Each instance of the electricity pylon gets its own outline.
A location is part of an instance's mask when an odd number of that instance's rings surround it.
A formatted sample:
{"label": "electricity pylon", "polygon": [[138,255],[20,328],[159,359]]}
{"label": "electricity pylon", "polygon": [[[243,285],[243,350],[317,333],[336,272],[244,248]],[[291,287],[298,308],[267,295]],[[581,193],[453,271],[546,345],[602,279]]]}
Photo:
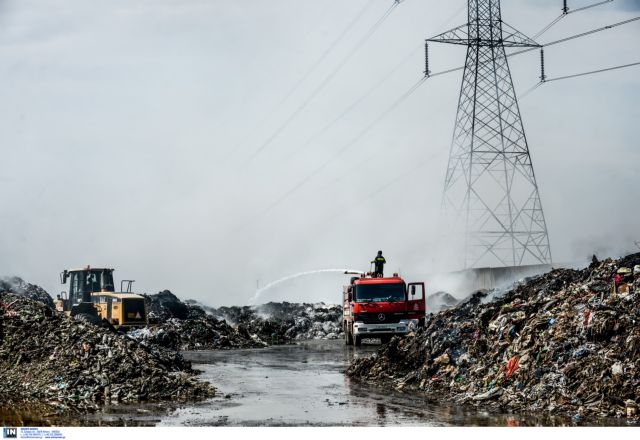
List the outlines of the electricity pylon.
{"label": "electricity pylon", "polygon": [[[429,42],[447,43],[467,46],[467,55],[442,201],[445,220],[454,235],[462,239],[463,267],[468,268],[492,266],[517,266],[529,264],[550,264],[552,260],[546,224],[535,176],[505,50],[508,47],[540,47],[540,45],[502,21],[500,0],[468,0],[468,23],[427,40],[427,55]],[[426,76],[430,74],[427,60]]]}

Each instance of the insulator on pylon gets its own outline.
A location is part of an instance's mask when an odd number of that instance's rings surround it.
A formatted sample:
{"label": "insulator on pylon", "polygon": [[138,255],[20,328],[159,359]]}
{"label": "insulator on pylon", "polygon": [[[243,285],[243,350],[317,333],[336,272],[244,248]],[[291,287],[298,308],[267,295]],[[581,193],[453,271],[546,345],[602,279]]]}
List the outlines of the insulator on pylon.
{"label": "insulator on pylon", "polygon": [[431,72],[429,68],[429,49],[428,42],[429,41],[425,40],[425,69],[424,73],[427,78],[430,76]]}
{"label": "insulator on pylon", "polygon": [[564,0],[563,12],[564,15],[568,14],[569,10],[568,4],[568,0]]}
{"label": "insulator on pylon", "polygon": [[541,74],[540,78],[541,82],[545,82],[546,80],[545,67],[544,48],[541,48],[540,51],[541,70]]}

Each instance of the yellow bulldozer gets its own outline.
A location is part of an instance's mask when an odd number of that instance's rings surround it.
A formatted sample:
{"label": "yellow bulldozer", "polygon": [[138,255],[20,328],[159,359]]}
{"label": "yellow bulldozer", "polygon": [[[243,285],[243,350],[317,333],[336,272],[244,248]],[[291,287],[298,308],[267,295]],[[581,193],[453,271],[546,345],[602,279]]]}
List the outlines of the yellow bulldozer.
{"label": "yellow bulldozer", "polygon": [[147,325],[147,311],[144,297],[131,292],[132,285],[135,280],[122,280],[120,286],[120,292],[115,291],[113,276],[114,269],[106,268],[93,268],[89,266],[81,269],[64,270],[60,275],[61,283],[65,284],[70,281],[68,293],[63,291],[54,302],[57,310],[65,313],[79,320],[96,325],[102,323],[118,328],[137,327]]}

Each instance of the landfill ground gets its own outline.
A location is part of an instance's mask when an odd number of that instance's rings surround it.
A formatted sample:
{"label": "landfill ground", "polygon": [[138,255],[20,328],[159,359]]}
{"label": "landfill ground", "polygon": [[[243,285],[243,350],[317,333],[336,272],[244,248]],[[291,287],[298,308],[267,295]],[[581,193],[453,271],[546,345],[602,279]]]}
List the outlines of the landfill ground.
{"label": "landfill ground", "polygon": [[381,347],[374,342],[356,350],[346,346],[342,340],[317,340],[260,349],[184,352],[184,357],[193,362],[193,367],[202,371],[200,379],[213,382],[219,392],[216,397],[199,403],[176,404],[168,402],[131,405],[110,405],[95,413],[59,414],[38,406],[6,408],[1,410],[2,424],[7,425],[120,426],[580,426],[611,426],[624,425],[626,421],[613,418],[600,418],[575,422],[569,417],[557,417],[546,413],[514,414],[430,402],[418,394],[389,390],[351,380],[343,373],[354,358],[370,355]]}
{"label": "landfill ground", "polygon": [[559,269],[492,291],[480,291],[457,303],[445,291],[431,298],[441,311],[428,315],[425,328],[383,345],[367,344],[356,349],[345,345],[340,329],[341,305],[274,303],[259,306],[212,308],[181,300],[168,291],[148,296],[150,326],[127,334],[88,324],[52,310],[46,291],[15,277],[0,284],[0,417],[4,425],[113,426],[373,426],[377,425],[462,426],[639,426],[640,375],[640,253],[617,260],[594,261],[583,270]]}

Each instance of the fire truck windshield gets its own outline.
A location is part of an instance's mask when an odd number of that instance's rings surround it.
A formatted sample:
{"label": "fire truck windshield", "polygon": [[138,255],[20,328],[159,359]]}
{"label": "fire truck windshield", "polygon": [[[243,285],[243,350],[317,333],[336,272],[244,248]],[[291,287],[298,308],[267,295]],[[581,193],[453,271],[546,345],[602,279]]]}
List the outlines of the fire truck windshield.
{"label": "fire truck windshield", "polygon": [[355,302],[388,302],[405,301],[405,285],[402,283],[397,283],[395,284],[364,284],[355,286]]}

